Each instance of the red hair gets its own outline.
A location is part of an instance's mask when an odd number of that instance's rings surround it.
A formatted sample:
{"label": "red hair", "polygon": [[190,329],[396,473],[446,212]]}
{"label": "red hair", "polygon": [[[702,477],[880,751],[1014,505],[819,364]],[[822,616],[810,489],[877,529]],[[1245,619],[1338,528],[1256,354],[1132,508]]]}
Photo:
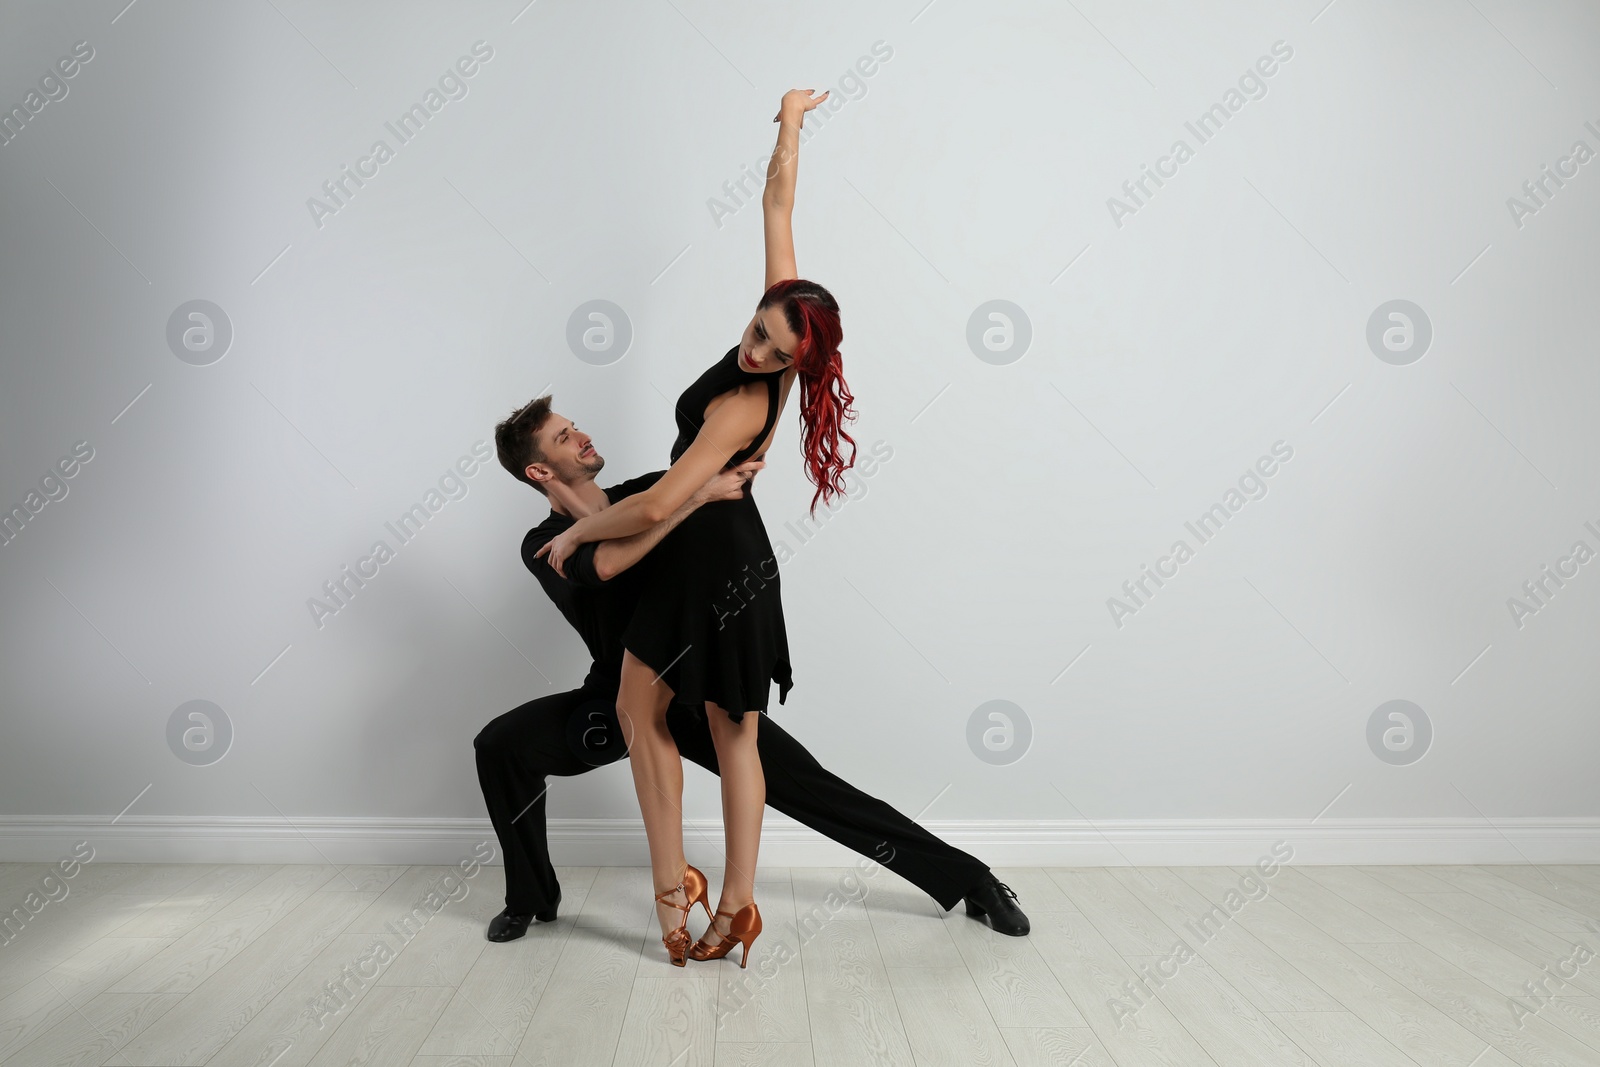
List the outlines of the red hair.
{"label": "red hair", "polygon": [[[838,304],[823,286],[801,279],[785,279],[769,287],[758,304],[758,312],[779,303],[789,327],[799,339],[794,361],[801,387],[802,451],[809,481],[817,487],[809,510],[813,517],[818,500],[826,504],[846,491],[842,473],[855,465],[855,440],[842,428],[845,421],[854,420],[853,397],[843,377],[839,347],[842,335]],[[849,459],[843,459],[840,438],[851,445]]]}

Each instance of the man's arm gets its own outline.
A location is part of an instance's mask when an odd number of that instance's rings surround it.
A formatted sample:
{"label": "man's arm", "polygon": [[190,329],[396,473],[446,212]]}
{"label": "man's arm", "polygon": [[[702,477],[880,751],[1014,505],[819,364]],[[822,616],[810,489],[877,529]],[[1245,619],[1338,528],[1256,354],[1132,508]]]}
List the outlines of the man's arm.
{"label": "man's arm", "polygon": [[696,493],[670,516],[643,532],[626,537],[597,542],[592,555],[592,567],[584,566],[574,571],[574,578],[581,584],[586,584],[591,570],[598,584],[606,582],[635,565],[674,528],[703,503],[700,494]]}
{"label": "man's arm", "polygon": [[585,544],[573,555],[569,571],[575,584],[597,588],[636,564],[661,541],[663,537],[703,504],[715,501],[730,500],[742,495],[744,483],[765,465],[764,456],[752,459],[737,467],[714,476],[671,515],[644,531],[630,536]]}
{"label": "man's arm", "polygon": [[564,572],[564,564],[582,544],[628,537],[646,531],[660,521],[668,519],[708,481],[725,471],[724,462],[746,442],[753,440],[761,429],[764,403],[754,384],[737,387],[708,414],[691,444],[653,485],[578,521],[539,549],[538,558],[548,558],[559,574]]}

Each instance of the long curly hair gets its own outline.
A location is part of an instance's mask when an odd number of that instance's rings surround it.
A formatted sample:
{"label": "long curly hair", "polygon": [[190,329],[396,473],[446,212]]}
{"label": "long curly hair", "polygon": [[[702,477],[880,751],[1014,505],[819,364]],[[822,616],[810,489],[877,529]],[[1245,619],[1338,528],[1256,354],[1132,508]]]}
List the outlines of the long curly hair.
{"label": "long curly hair", "polygon": [[[779,303],[788,326],[800,340],[793,358],[801,388],[802,452],[808,479],[817,489],[810,506],[812,516],[819,501],[825,504],[845,493],[844,472],[855,464],[855,440],[843,429],[844,422],[854,420],[853,397],[844,378],[839,347],[843,336],[838,303],[822,285],[802,279],[785,279],[767,289],[758,304],[758,312]],[[850,446],[848,461],[842,456],[840,438]]]}

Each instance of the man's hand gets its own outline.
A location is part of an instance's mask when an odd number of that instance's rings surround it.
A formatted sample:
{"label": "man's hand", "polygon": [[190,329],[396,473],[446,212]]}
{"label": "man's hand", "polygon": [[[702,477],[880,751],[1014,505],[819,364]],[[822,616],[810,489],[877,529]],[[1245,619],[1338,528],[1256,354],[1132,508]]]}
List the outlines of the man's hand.
{"label": "man's hand", "polygon": [[714,476],[697,492],[696,497],[700,504],[738,499],[744,496],[746,484],[752,480],[757,472],[765,466],[764,453],[736,467],[721,472]]}

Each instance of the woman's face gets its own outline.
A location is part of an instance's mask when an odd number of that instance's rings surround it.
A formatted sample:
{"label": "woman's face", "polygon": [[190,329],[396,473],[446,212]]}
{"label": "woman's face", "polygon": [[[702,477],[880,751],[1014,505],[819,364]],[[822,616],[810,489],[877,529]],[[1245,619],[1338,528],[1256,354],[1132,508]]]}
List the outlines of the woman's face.
{"label": "woman's face", "polygon": [[740,368],[748,373],[771,373],[784,370],[792,366],[800,339],[789,329],[780,305],[776,303],[766,308],[757,310],[741,338],[738,360]]}

